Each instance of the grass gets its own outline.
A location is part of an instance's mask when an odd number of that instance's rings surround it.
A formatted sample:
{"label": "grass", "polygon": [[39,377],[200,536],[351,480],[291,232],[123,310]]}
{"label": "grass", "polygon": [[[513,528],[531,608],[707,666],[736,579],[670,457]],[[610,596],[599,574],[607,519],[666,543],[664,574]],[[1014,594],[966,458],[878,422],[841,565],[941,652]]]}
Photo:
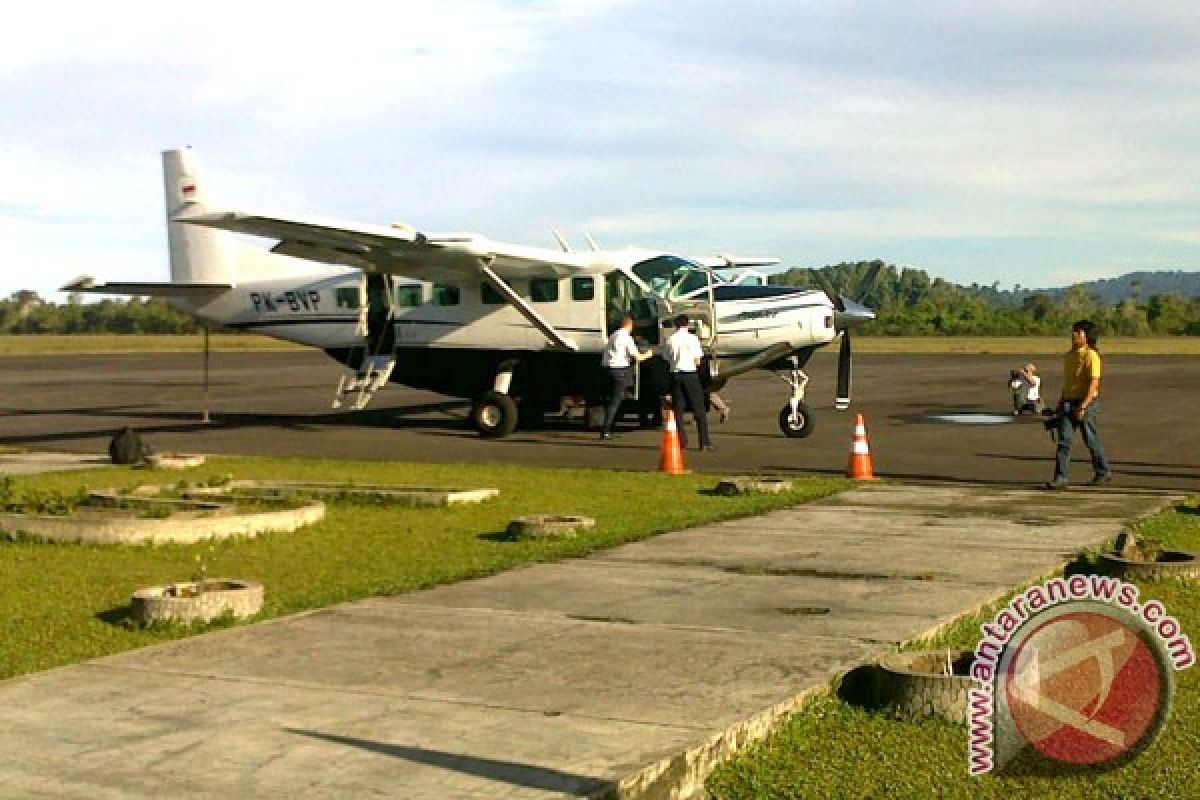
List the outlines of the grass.
{"label": "grass", "polygon": [[[379,504],[360,506],[332,502],[324,521],[292,533],[190,545],[124,546],[59,545],[0,539],[0,679],[188,635],[200,629],[175,627],[140,629],[126,623],[124,610],[134,589],[199,577],[260,580],[267,588],[263,617],[273,617],[369,596],[388,595],[493,573],[527,562],[572,557],[658,533],[726,518],[755,514],[827,495],[848,485],[839,479],[805,478],[787,494],[720,497],[706,492],[716,484],[713,476],[551,469],[512,466],[440,465],[252,458],[214,460],[195,470],[171,472],[117,468],[17,478],[17,491],[72,492],[82,486],[123,488],[142,483],[172,484],[182,478],[199,482],[215,474],[234,473],[238,479],[276,479],[496,487],[502,494],[482,504],[440,509],[408,509]],[[574,539],[507,542],[500,536],[510,518],[529,513],[575,513],[596,517],[598,526]]]}
{"label": "grass", "polygon": [[[107,334],[63,335],[44,334],[40,335],[0,335],[0,355],[98,354],[153,352],[200,352],[201,340],[199,334],[163,335],[137,334],[121,335]],[[1038,337],[928,336],[920,337],[855,336],[855,349],[861,353],[971,354],[1054,355],[1064,353],[1068,347],[1066,335],[1057,337]],[[1104,338],[1101,343],[1105,354],[1200,355],[1200,337]],[[259,335],[215,333],[211,337],[210,346],[217,351],[295,350],[303,346]]]}
{"label": "grass", "polygon": [[[40,334],[36,335],[0,335],[0,355],[109,354],[153,352],[159,353],[178,352],[202,352],[202,338],[200,334],[89,334],[71,335]],[[215,333],[210,335],[210,348],[215,351],[301,350],[300,345],[250,333]]]}
{"label": "grass", "polygon": [[[1122,768],[1106,773],[1073,776],[986,776],[973,779],[966,774],[966,728],[936,719],[901,723],[885,712],[864,711],[831,695],[818,698],[771,737],[721,766],[709,779],[708,790],[719,800],[798,800],[802,798],[947,798],[1013,800],[1020,798],[1200,798],[1196,759],[1200,746],[1200,667],[1177,674],[1175,703],[1166,729],[1144,754]],[[1183,504],[1136,524],[1137,531],[1174,549],[1200,551],[1200,495]],[[1196,645],[1200,645],[1200,581],[1140,583],[1142,599],[1159,598]],[[979,637],[979,624],[992,618],[990,610],[959,621],[923,646],[932,649],[952,647],[973,648]]]}
{"label": "grass", "polygon": [[[1064,354],[1069,347],[1068,337],[1064,335],[1055,337],[1033,336],[997,337],[969,336],[892,337],[878,336],[854,336],[854,349],[860,353],[894,354],[901,353],[930,354],[993,354],[1038,356]],[[1173,337],[1123,337],[1102,338],[1100,346],[1104,354],[1172,355],[1200,355],[1200,337],[1177,336]]]}

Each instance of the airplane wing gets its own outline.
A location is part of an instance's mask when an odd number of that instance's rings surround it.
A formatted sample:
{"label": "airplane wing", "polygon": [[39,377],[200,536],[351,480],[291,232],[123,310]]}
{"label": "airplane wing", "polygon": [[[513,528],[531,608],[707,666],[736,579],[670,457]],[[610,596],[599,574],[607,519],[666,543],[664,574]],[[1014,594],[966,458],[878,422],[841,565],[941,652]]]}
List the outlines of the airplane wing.
{"label": "airplane wing", "polygon": [[474,234],[428,235],[406,226],[380,226],[317,220],[306,220],[233,212],[218,212],[177,217],[175,221],[279,240],[272,252],[314,261],[344,265],[366,271],[404,275],[413,279],[437,282],[465,278],[487,281],[556,347],[577,351],[577,343],[561,334],[505,281],[520,278],[555,278],[608,271],[612,265],[598,253],[572,253],[494,242]]}
{"label": "airplane wing", "polygon": [[563,253],[559,251],[501,243],[473,234],[438,235],[421,233],[407,226],[382,226],[334,221],[301,219],[234,212],[216,212],[175,218],[177,222],[210,227],[278,240],[272,252],[310,260],[347,266],[369,271],[399,274],[419,280],[439,281],[457,277],[479,277],[484,266],[505,278],[559,277],[607,271],[612,265],[591,253]]}

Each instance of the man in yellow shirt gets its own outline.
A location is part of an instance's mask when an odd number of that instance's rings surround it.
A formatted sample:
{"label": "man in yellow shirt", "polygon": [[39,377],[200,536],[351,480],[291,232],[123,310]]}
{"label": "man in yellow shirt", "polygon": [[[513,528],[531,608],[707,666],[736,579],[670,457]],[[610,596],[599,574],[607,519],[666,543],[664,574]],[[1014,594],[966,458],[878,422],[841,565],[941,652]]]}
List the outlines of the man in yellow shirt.
{"label": "man in yellow shirt", "polygon": [[1063,387],[1057,411],[1057,437],[1058,441],[1054,479],[1045,485],[1047,489],[1061,489],[1067,487],[1073,433],[1076,428],[1081,429],[1084,443],[1090,451],[1094,473],[1091,484],[1096,485],[1110,482],[1112,475],[1099,435],[1096,423],[1099,406],[1098,399],[1102,367],[1100,355],[1096,348],[1098,335],[1094,323],[1081,319],[1072,326],[1072,349],[1065,355]]}

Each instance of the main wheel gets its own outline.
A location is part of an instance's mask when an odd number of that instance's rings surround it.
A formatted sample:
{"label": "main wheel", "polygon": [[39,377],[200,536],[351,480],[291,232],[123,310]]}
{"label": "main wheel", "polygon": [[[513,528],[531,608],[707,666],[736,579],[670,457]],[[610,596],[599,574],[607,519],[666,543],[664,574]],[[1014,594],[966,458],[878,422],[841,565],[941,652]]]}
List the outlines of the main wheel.
{"label": "main wheel", "polygon": [[793,417],[790,403],[784,405],[779,414],[779,425],[783,434],[789,438],[806,438],[812,433],[815,427],[815,419],[810,408],[803,402],[798,403],[795,417]]}
{"label": "main wheel", "polygon": [[501,438],[510,434],[517,428],[518,409],[514,400],[507,395],[494,391],[489,391],[483,395],[473,408],[472,416],[475,426],[481,435],[486,438]]}

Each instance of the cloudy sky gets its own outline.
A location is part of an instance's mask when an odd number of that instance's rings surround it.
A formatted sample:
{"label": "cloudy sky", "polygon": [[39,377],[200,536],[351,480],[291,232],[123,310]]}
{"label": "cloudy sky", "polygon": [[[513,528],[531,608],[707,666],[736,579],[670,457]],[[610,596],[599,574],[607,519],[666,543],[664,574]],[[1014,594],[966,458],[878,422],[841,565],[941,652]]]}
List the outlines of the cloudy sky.
{"label": "cloudy sky", "polygon": [[505,241],[550,245],[552,227],[581,242],[586,230],[607,246],[635,244],[699,256],[719,252],[779,256],[799,266],[878,258],[963,282],[1045,286],[1142,269],[1200,268],[1200,5],[1188,0],[1144,2],[804,2],[677,2],[441,0],[436,2],[295,4],[286,16],[262,2],[64,4],[50,0],[9,10],[0,33],[0,294],[31,287],[45,293],[84,272],[105,279],[167,279],[159,151],[191,143],[201,157],[210,192],[223,207],[411,224],[428,231],[471,230]]}

